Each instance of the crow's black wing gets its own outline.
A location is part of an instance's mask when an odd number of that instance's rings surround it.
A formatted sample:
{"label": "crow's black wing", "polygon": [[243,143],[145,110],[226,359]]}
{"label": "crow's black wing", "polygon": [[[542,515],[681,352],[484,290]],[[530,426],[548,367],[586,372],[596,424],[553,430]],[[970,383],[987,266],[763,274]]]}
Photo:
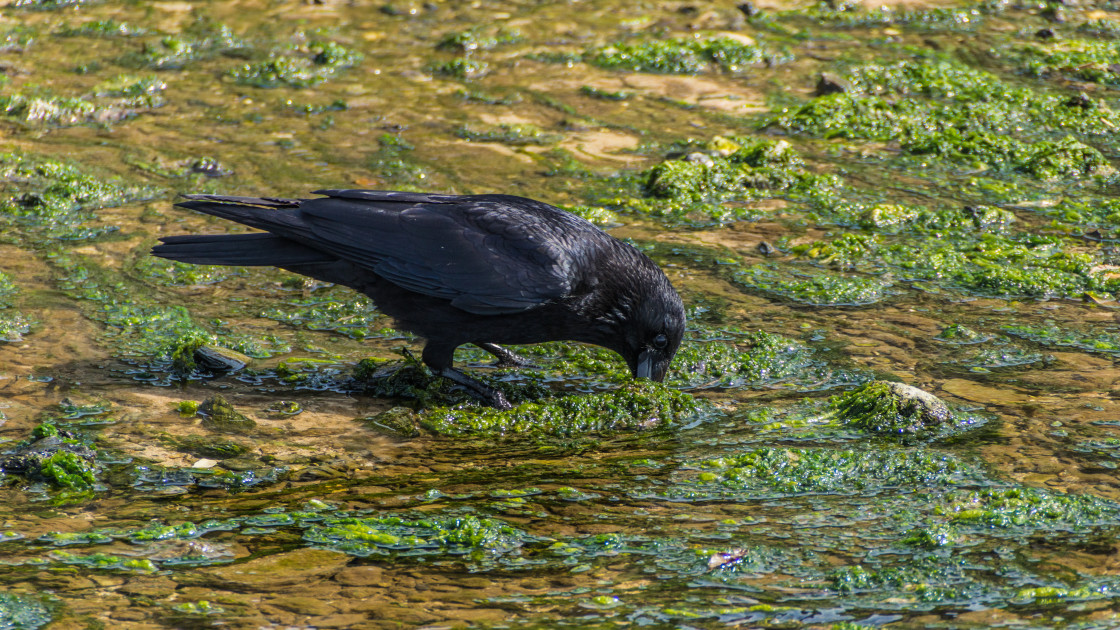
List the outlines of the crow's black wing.
{"label": "crow's black wing", "polygon": [[452,301],[452,305],[472,313],[488,315],[523,311],[569,294],[576,282],[580,261],[588,257],[587,231],[603,236],[598,230],[574,216],[541,203],[515,197],[493,195],[467,197],[371,191],[333,191],[316,191],[329,197],[302,201],[298,214],[310,231],[311,241],[302,241],[366,268],[403,288]]}
{"label": "crow's black wing", "polygon": [[408,290],[449,300],[453,305],[471,313],[486,315],[520,312],[567,295],[589,269],[596,247],[609,237],[585,221],[541,202],[505,195],[458,196],[407,192],[355,190],[315,191],[328,197],[306,200],[190,195],[178,205],[268,231],[277,237],[275,241],[248,235],[227,235],[223,237],[172,237],[152,251],[167,258],[214,264],[274,264],[279,266],[344,259]]}

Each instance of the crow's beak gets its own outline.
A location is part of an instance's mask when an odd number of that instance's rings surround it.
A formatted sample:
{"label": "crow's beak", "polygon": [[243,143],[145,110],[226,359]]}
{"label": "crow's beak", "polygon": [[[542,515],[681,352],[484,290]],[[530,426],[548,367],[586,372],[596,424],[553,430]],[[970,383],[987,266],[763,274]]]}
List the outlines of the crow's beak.
{"label": "crow's beak", "polygon": [[635,374],[635,377],[640,378],[652,378],[653,374],[653,353],[647,349],[639,353]]}

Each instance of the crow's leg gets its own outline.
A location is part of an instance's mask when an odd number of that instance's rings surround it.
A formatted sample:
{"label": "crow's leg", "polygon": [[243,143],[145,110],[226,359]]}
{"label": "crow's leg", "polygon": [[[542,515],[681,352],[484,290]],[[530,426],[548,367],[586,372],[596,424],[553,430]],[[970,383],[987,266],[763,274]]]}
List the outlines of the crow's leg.
{"label": "crow's leg", "polygon": [[490,343],[477,343],[476,341],[475,345],[496,357],[499,360],[495,367],[533,367],[530,361],[523,357],[499,345]]}
{"label": "crow's leg", "polygon": [[500,410],[507,410],[513,407],[507,400],[502,392],[479,381],[456,369],[452,366],[454,349],[458,346],[447,344],[436,345],[429,341],[422,352],[422,360],[437,375],[465,387],[470,394],[485,404]]}

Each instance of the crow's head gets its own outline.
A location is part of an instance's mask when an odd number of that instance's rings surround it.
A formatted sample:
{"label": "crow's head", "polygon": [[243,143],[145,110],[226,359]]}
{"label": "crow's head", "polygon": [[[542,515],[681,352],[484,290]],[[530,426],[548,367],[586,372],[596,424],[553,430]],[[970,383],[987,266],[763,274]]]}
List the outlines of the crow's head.
{"label": "crow's head", "polygon": [[658,270],[655,278],[644,281],[639,297],[632,306],[621,327],[622,347],[618,349],[635,377],[644,377],[660,382],[665,378],[668,368],[680,345],[685,327],[685,313],[681,299],[664,275]]}

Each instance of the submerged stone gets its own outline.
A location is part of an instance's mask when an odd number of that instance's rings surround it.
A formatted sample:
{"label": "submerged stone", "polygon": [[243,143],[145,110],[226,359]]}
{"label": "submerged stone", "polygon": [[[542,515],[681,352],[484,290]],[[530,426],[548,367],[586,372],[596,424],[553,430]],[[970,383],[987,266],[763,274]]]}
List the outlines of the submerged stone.
{"label": "submerged stone", "polygon": [[404,407],[394,407],[386,411],[373,415],[358,419],[366,427],[377,432],[393,437],[411,438],[416,437],[420,434],[418,427],[419,419],[418,414],[412,410]]}
{"label": "submerged stone", "polygon": [[52,424],[41,424],[33,430],[31,440],[23,442],[16,450],[0,457],[0,470],[24,476],[33,481],[44,481],[58,488],[87,489],[95,485],[100,467],[96,462],[96,451],[77,441],[71,433],[59,430]]}
{"label": "submerged stone", "polygon": [[197,367],[208,371],[223,372],[237,372],[248,366],[252,360],[250,357],[234,350],[214,345],[202,345],[193,351],[194,362]]}
{"label": "submerged stone", "polygon": [[896,382],[873,381],[857,389],[834,398],[831,405],[840,415],[842,422],[870,432],[892,434],[911,434],[928,432],[952,425],[955,420],[954,415],[942,400],[916,387]]}
{"label": "submerged stone", "polygon": [[202,426],[212,430],[235,433],[244,432],[256,427],[256,422],[236,410],[224,397],[219,394],[207,399],[199,406],[198,413],[203,416]]}

